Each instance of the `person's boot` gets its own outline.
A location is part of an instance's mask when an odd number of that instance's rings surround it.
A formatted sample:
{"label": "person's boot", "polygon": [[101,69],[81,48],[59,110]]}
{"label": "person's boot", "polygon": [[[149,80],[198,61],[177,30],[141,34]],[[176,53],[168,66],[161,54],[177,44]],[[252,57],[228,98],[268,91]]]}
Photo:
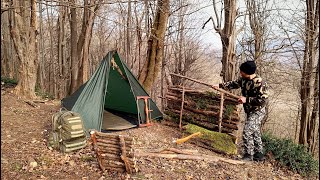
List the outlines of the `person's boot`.
{"label": "person's boot", "polygon": [[264,161],[265,159],[264,155],[260,152],[258,152],[254,154],[253,159],[253,160],[258,161]]}
{"label": "person's boot", "polygon": [[253,161],[253,156],[249,154],[245,153],[247,154],[244,154],[243,158],[242,156],[242,160],[247,161]]}

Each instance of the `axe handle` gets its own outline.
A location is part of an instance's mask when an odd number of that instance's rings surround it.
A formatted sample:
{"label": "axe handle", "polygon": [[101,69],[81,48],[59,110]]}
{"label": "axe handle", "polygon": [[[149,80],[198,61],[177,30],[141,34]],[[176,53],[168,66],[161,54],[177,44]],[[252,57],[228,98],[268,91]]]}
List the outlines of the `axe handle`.
{"label": "axe handle", "polygon": [[181,144],[187,141],[192,138],[192,137],[197,136],[201,134],[201,132],[196,132],[198,133],[194,133],[184,138],[178,139],[174,142],[176,142],[176,144]]}

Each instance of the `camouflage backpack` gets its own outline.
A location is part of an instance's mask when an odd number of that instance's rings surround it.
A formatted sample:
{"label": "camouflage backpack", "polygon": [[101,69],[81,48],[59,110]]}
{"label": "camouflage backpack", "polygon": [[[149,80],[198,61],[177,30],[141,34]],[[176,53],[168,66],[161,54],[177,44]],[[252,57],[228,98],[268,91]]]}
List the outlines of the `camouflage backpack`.
{"label": "camouflage backpack", "polygon": [[52,117],[52,131],[49,135],[48,142],[48,147],[51,148],[62,151],[63,152],[69,152],[80,149],[86,146],[87,142],[86,139],[86,135],[83,123],[80,114],[71,111],[61,110],[59,111],[61,112],[55,113]]}

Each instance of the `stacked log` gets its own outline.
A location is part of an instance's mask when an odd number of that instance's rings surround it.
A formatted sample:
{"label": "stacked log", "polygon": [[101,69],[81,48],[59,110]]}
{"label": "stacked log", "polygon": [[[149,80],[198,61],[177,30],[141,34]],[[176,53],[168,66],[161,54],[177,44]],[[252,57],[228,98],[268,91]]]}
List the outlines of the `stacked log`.
{"label": "stacked log", "polygon": [[104,171],[106,170],[110,171],[123,173],[124,172],[130,173],[130,174],[138,171],[135,158],[133,146],[134,146],[134,138],[126,136],[120,135],[116,135],[108,133],[105,133],[94,131],[91,133],[91,137],[93,144],[94,150],[95,150],[100,168]]}
{"label": "stacked log", "polygon": [[[200,91],[189,88],[176,86],[174,87],[169,87],[167,93],[165,97],[167,101],[167,107],[164,113],[171,117],[174,122],[179,123],[181,114],[182,111],[182,123],[184,124],[191,123],[204,128],[214,131],[219,132],[226,133],[234,137],[237,137],[238,125],[240,121],[238,106],[238,101],[235,97],[231,97],[225,94],[224,93],[222,104],[221,101],[221,95],[213,92]],[[182,96],[184,91],[184,98]],[[182,99],[185,101],[182,103]],[[181,105],[183,104],[183,108]]]}

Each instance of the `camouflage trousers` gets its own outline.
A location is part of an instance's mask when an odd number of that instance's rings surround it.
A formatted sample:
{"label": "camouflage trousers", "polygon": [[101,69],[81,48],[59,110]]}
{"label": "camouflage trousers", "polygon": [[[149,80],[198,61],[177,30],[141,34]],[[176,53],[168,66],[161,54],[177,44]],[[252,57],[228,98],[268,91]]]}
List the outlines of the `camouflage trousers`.
{"label": "camouflage trousers", "polygon": [[246,120],[243,132],[244,154],[245,153],[246,153],[250,155],[254,155],[254,153],[259,152],[261,152],[262,154],[263,149],[260,129],[261,123],[266,113],[264,108],[261,109],[247,113],[247,120]]}

